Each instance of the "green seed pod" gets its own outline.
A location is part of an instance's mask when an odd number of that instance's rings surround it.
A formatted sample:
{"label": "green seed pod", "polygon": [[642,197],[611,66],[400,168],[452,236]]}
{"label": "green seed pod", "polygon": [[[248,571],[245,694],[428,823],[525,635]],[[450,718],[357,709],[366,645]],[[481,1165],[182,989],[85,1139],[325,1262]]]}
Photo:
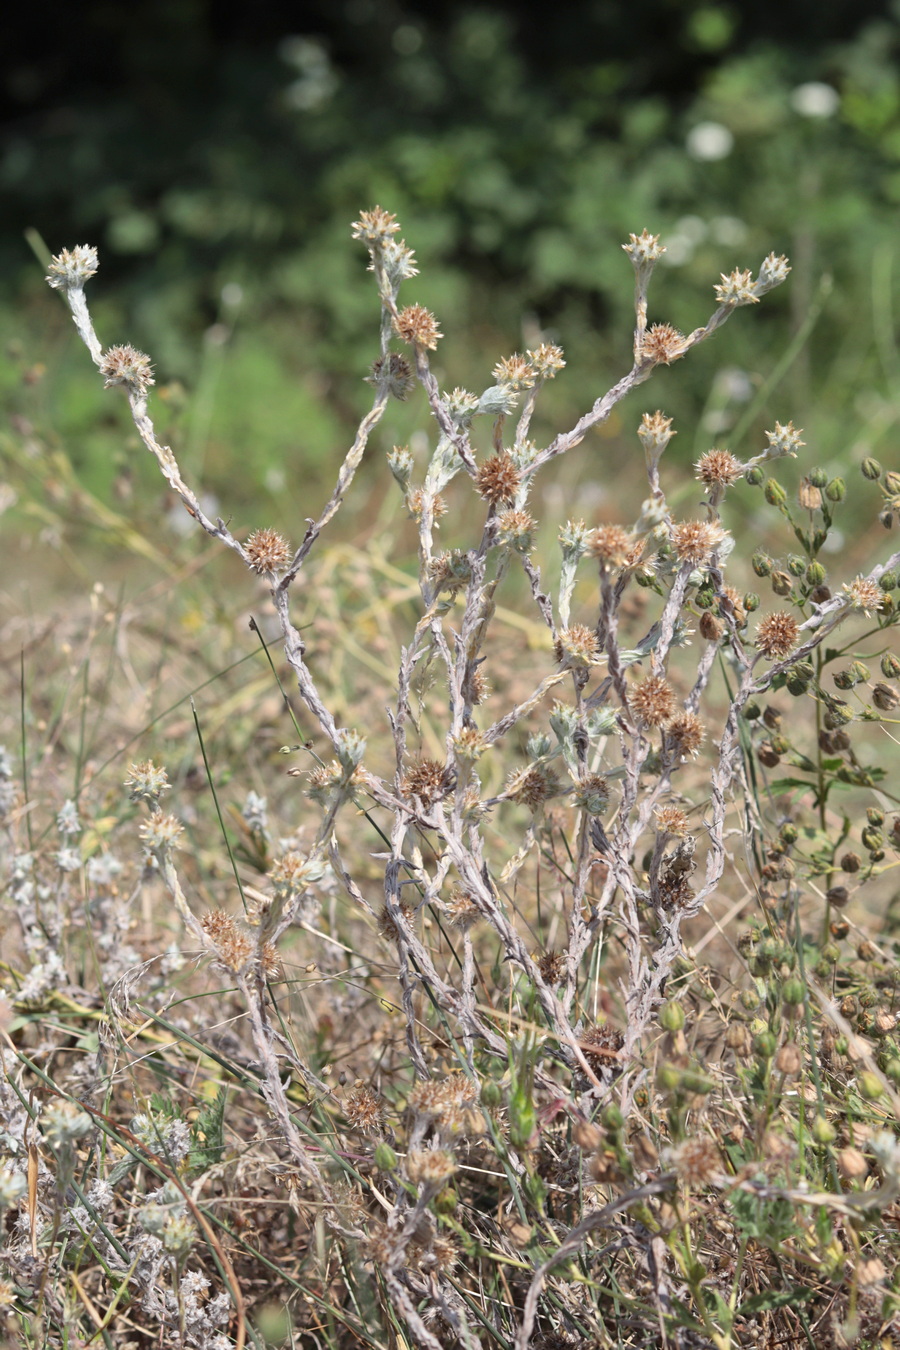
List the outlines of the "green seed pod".
{"label": "green seed pod", "polygon": [[884,484],[888,491],[893,495],[900,493],[900,473],[889,471],[884,475]]}
{"label": "green seed pod", "polygon": [[892,1082],[896,1084],[900,1083],[900,1058],[894,1056],[889,1059],[885,1065],[884,1072],[887,1078]]}
{"label": "green seed pod", "polygon": [[374,1161],[376,1166],[380,1171],[391,1172],[397,1168],[398,1160],[395,1151],[383,1140],[376,1145],[374,1152]]}
{"label": "green seed pod", "polygon": [[758,593],[752,592],[746,592],[743,598],[743,605],[746,612],[751,613],[759,608],[761,601]]}
{"label": "green seed pod", "polygon": [[700,610],[708,610],[713,606],[715,598],[713,591],[707,588],[698,589],[695,599],[695,603]]}
{"label": "green seed pod", "polygon": [[824,488],[828,481],[828,476],[826,471],[820,467],[814,467],[808,474],[809,481],[815,487]]}
{"label": "green seed pod", "polygon": [[829,482],[826,486],[825,491],[826,496],[831,503],[840,503],[846,498],[846,485],[845,480],[841,477],[836,477]]}
{"label": "green seed pod", "polygon": [[836,1054],[843,1057],[847,1055],[849,1048],[849,1042],[846,1036],[840,1035],[835,1040],[834,1048]]}
{"label": "green seed pod", "polygon": [[854,714],[845,704],[830,706],[824,716],[823,721],[826,730],[833,731],[845,726],[853,721]]}
{"label": "green seed pod", "polygon": [[785,490],[778,481],[773,478],[769,478],[766,482],[764,488],[764,494],[767,502],[771,505],[778,507],[784,505],[787,499],[787,494]]}
{"label": "green seed pod", "polygon": [[849,667],[849,671],[854,685],[866,682],[870,677],[870,670],[862,661],[854,660]]}
{"label": "green seed pod", "polygon": [[796,825],[788,822],[781,827],[779,834],[780,839],[785,846],[790,847],[799,839],[799,831]]}
{"label": "green seed pod", "polygon": [[793,577],[798,578],[804,576],[807,566],[806,559],[798,555],[789,554],[787,560],[787,569]]}
{"label": "green seed pod", "polygon": [[862,462],[860,466],[863,476],[870,481],[877,481],[881,476],[883,471],[880,463],[875,459],[871,457],[867,457]]}
{"label": "green seed pod", "polygon": [[858,1076],[857,1085],[861,1096],[868,1101],[877,1101],[883,1094],[884,1088],[879,1075],[871,1071],[865,1071]]}
{"label": "green seed pod", "polygon": [[880,808],[874,807],[869,807],[866,811],[867,820],[869,824],[878,827],[883,826],[885,819],[885,814]]}
{"label": "green seed pod", "polygon": [[745,705],[743,709],[743,717],[748,721],[753,721],[759,719],[762,714],[762,709],[757,700],[749,700]]}
{"label": "green seed pod", "polygon": [[829,965],[835,965],[840,958],[840,949],[837,944],[832,942],[825,945],[822,949],[822,956],[825,962]]}
{"label": "green seed pod", "polygon": [[498,1107],[501,1103],[503,1099],[503,1095],[500,1085],[494,1080],[488,1079],[482,1084],[479,1095],[481,1104],[490,1109]]}
{"label": "green seed pod", "polygon": [[759,1005],[759,997],[756,990],[747,988],[741,992],[740,1001],[743,1008],[748,1011],[754,1011]]}
{"label": "green seed pod", "polygon": [[886,653],[882,656],[881,663],[881,673],[888,679],[896,679],[900,678],[900,659],[890,653]]}
{"label": "green seed pod", "polygon": [[814,1141],[821,1145],[826,1145],[831,1143],[836,1139],[837,1135],[835,1127],[823,1116],[817,1115],[812,1124],[811,1131]]}
{"label": "green seed pod", "polygon": [[777,1049],[777,1040],[775,1036],[772,1032],[767,1030],[759,1033],[753,1039],[753,1050],[757,1057],[764,1060],[768,1060],[774,1057]]}
{"label": "green seed pod", "polygon": [[896,589],[900,581],[896,572],[888,570],[882,574],[878,583],[881,589],[886,592]]}
{"label": "green seed pod", "polygon": [[675,1032],[682,1030],[686,1021],[684,1009],[680,1003],[671,1000],[664,1004],[660,1012],[660,1024],[666,1031]]}
{"label": "green seed pod", "polygon": [[807,567],[805,573],[805,579],[812,587],[820,584],[824,581],[827,574],[825,568],[821,562],[817,561],[812,561]]}
{"label": "green seed pod", "polygon": [[752,556],[751,561],[751,565],[756,575],[761,578],[770,575],[774,564],[773,559],[768,555],[762,552],[755,552]]}
{"label": "green seed pod", "polygon": [[681,1077],[681,1087],[685,1092],[695,1095],[707,1095],[714,1090],[716,1085],[713,1079],[694,1069],[685,1069]]}
{"label": "green seed pod", "polygon": [[746,472],[744,476],[747,483],[752,486],[758,486],[762,484],[764,477],[763,470],[758,466],[752,466]]}
{"label": "green seed pod", "polygon": [[656,1079],[657,1085],[663,1092],[674,1093],[681,1086],[681,1071],[674,1064],[664,1063],[658,1068]]}
{"label": "green seed pod", "polygon": [[805,989],[803,981],[797,978],[792,978],[784,984],[781,997],[784,1004],[788,1006],[799,1006],[804,1002],[805,996]]}
{"label": "green seed pod", "polygon": [[884,837],[882,831],[873,826],[867,826],[862,832],[861,838],[864,847],[870,851],[879,850],[883,847],[884,841]]}
{"label": "green seed pod", "polygon": [[771,576],[771,583],[773,592],[780,597],[785,597],[791,594],[792,588],[792,579],[788,573],[777,569]]}
{"label": "green seed pod", "polygon": [[773,736],[771,741],[772,747],[776,754],[781,755],[787,754],[791,747],[789,739],[783,736]]}
{"label": "green seed pod", "polygon": [[600,1118],[604,1128],[610,1131],[617,1132],[621,1130],[624,1126],[624,1118],[620,1108],[615,1103],[611,1103],[603,1109]]}
{"label": "green seed pod", "polygon": [[839,689],[846,691],[853,688],[854,682],[852,675],[849,669],[834,672],[833,679],[835,686]]}

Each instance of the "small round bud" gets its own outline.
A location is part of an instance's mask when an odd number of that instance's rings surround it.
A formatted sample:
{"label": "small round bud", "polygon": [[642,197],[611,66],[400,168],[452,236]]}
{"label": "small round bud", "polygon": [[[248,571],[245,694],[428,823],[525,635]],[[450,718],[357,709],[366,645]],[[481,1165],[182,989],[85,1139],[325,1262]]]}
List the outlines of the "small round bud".
{"label": "small round bud", "polygon": [[836,964],[840,957],[840,948],[834,943],[827,943],[822,949],[822,956],[823,960],[827,966],[832,966]]}
{"label": "small round bud", "polygon": [[386,1142],[382,1140],[376,1146],[374,1153],[374,1161],[376,1166],[380,1171],[391,1172],[396,1169],[398,1161],[396,1153]]}
{"label": "small round bud", "polygon": [[778,1072],[788,1076],[797,1075],[802,1067],[802,1058],[800,1047],[794,1042],[788,1042],[780,1048],[775,1058],[775,1067]]}
{"label": "small round bud", "polygon": [[893,520],[893,510],[887,509],[879,513],[879,520],[883,527],[888,530],[892,528]]}
{"label": "small round bud", "polygon": [[862,1152],[854,1147],[847,1147],[840,1150],[837,1155],[837,1163],[840,1173],[848,1180],[862,1180],[868,1173],[868,1164]]}
{"label": "small round bud", "polygon": [[900,679],[900,660],[891,653],[886,653],[882,656],[881,663],[881,673],[888,679]]}
{"label": "small round bud", "polygon": [[870,806],[866,810],[866,816],[869,824],[878,827],[883,826],[885,819],[885,813],[879,808]]}
{"label": "small round bud", "polygon": [[759,719],[762,714],[762,710],[760,704],[755,700],[750,700],[745,705],[743,711],[743,715],[746,720],[751,721]]}
{"label": "small round bud", "polygon": [[841,477],[836,477],[826,484],[825,493],[828,500],[833,503],[840,503],[846,498],[846,485],[845,480]]}
{"label": "small round bud", "polygon": [[812,561],[807,566],[805,572],[805,580],[812,586],[816,586],[824,582],[826,575],[826,570],[822,563],[818,561]]}
{"label": "small round bud", "polygon": [[812,1123],[811,1132],[816,1143],[823,1145],[832,1143],[835,1139],[837,1135],[835,1128],[824,1116],[817,1115]]}
{"label": "small round bud", "polygon": [[807,563],[805,559],[799,555],[789,554],[787,560],[787,568],[791,575],[796,578],[804,576],[807,568]]}
{"label": "small round bud", "polygon": [[880,463],[875,459],[871,457],[867,457],[862,462],[860,466],[863,476],[870,481],[877,481],[881,476],[883,471]]}
{"label": "small round bud", "polygon": [[746,592],[743,597],[743,604],[745,611],[749,613],[757,610],[760,606],[761,601],[758,593],[752,592]]}
{"label": "small round bud", "polygon": [[892,1083],[896,1084],[900,1083],[900,1057],[892,1056],[887,1062],[884,1068],[885,1075]]}
{"label": "small round bud", "polygon": [[832,937],[836,940],[841,940],[847,937],[849,933],[849,923],[845,920],[837,920],[830,923],[829,927],[829,931]]}
{"label": "small round bud", "polygon": [[758,466],[753,466],[745,472],[745,481],[752,486],[757,486],[761,485],[764,479],[764,474],[762,469]]}
{"label": "small round bud", "polygon": [[820,467],[813,467],[807,476],[812,486],[819,488],[824,488],[828,481],[828,476],[826,471]]}
{"label": "small round bud", "polygon": [[797,978],[793,978],[785,982],[782,991],[782,1001],[789,1007],[801,1005],[804,1001],[805,997],[805,987],[803,981]]}
{"label": "small round bud", "polygon": [[900,473],[893,471],[888,471],[884,477],[884,484],[890,494],[895,496],[900,493]]}
{"label": "small round bud", "polygon": [[788,847],[796,843],[799,837],[799,831],[797,826],[788,822],[783,825],[779,833],[781,841]]}
{"label": "small round bud", "polygon": [[482,1104],[490,1109],[498,1107],[504,1099],[500,1085],[492,1079],[488,1079],[481,1086],[479,1097]]}
{"label": "small round bud", "polygon": [[839,690],[846,691],[853,688],[854,682],[852,675],[849,669],[835,671],[832,677],[835,685]]}
{"label": "small round bud", "polygon": [[831,588],[824,584],[814,587],[809,596],[809,600],[815,604],[823,604],[832,598]]}
{"label": "small round bud", "polygon": [[857,1083],[861,1097],[868,1101],[877,1101],[883,1094],[884,1088],[879,1075],[870,1071],[865,1071],[858,1076]]}
{"label": "small round bud", "polygon": [[769,555],[758,551],[753,554],[751,560],[751,565],[755,574],[761,578],[769,576],[774,566],[774,561]]}
{"label": "small round bud", "polygon": [[848,874],[853,874],[859,871],[861,866],[861,857],[856,853],[851,851],[844,854],[840,860],[840,867],[842,871]]}
{"label": "small round bud", "polygon": [[758,1033],[753,1039],[753,1051],[758,1058],[765,1060],[771,1059],[775,1055],[777,1047],[777,1041],[775,1035],[770,1031],[766,1030]]}
{"label": "small round bud", "polygon": [[878,584],[882,591],[887,592],[896,589],[900,581],[898,574],[894,571],[886,570],[878,580]]}
{"label": "small round bud", "polygon": [[660,1024],[666,1031],[675,1032],[682,1030],[685,1024],[685,1014],[683,1006],[673,999],[664,1004],[660,1012]]}

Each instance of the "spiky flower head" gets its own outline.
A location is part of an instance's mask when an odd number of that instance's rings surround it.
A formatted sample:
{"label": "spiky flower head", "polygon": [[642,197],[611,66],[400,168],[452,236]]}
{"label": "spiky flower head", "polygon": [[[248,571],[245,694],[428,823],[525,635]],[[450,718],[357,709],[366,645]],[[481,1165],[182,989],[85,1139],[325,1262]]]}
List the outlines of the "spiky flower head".
{"label": "spiky flower head", "polygon": [[696,567],[706,563],[712,554],[725,538],[725,531],[714,521],[685,521],[673,525],[670,534],[671,545],[679,561]]}
{"label": "spiky flower head", "polygon": [[[388,941],[398,942],[401,935],[396,919],[386,903],[379,913],[377,925],[380,936]],[[408,926],[412,925],[414,918],[414,911],[410,905],[404,901],[395,907],[399,912],[401,920]]]}
{"label": "spiky flower head", "polygon": [[634,536],[619,524],[604,524],[595,528],[591,533],[589,546],[591,555],[598,560],[602,571],[610,571],[626,565],[630,558],[635,543]]}
{"label": "spiky flower head", "polygon": [[640,352],[641,359],[652,364],[669,364],[683,356],[688,347],[684,335],[670,324],[663,323],[653,325],[644,336]]}
{"label": "spiky flower head", "polygon": [[458,759],[468,763],[475,763],[490,748],[490,744],[475,726],[465,726],[452,739],[451,743]]}
{"label": "spiky flower head", "polygon": [[447,513],[448,507],[443,497],[438,493],[427,493],[423,488],[413,488],[407,494],[406,502],[410,515],[419,524],[425,516],[426,510],[430,510],[431,519],[436,522]]}
{"label": "spiky flower head", "polygon": [[521,553],[527,553],[533,548],[535,523],[534,519],[527,511],[512,509],[499,514],[496,524],[498,544],[510,547]]}
{"label": "spiky flower head", "polygon": [[418,275],[414,250],[408,247],[404,239],[398,240],[391,238],[384,241],[381,252],[381,261],[390,282],[393,286],[398,287],[401,282]]}
{"label": "spiky flower head", "polygon": [[432,313],[417,303],[402,309],[393,321],[394,330],[403,341],[424,349],[435,350],[438,340],[444,335],[438,330],[437,321]]}
{"label": "spiky flower head", "polygon": [[757,283],[757,293],[762,294],[784,282],[791,269],[785,256],[771,252],[764,260],[761,266]]}
{"label": "spiky flower head", "polygon": [[170,788],[165,768],[157,765],[150,760],[131,764],[124,784],[129,790],[130,801],[143,801],[155,807],[158,803],[160,796]]}
{"label": "spiky flower head", "polygon": [[453,1156],[449,1151],[440,1149],[413,1149],[408,1153],[406,1161],[406,1170],[409,1180],[415,1185],[422,1185],[429,1189],[439,1189],[449,1181],[457,1170]]}
{"label": "spiky flower head", "polygon": [[465,389],[457,386],[448,394],[443,394],[443,400],[448,414],[457,426],[467,427],[477,411],[479,406],[479,397]]}
{"label": "spiky flower head", "polygon": [[276,860],[268,874],[277,896],[286,898],[298,895],[314,883],[321,880],[325,873],[325,862],[319,858],[309,858],[299,851],[289,850]]}
{"label": "spiky flower head", "polygon": [[510,800],[521,802],[533,811],[537,811],[552,796],[558,795],[562,790],[559,778],[553,770],[545,763],[536,763],[517,773],[512,774],[507,783],[505,791]]}
{"label": "spiky flower head", "polygon": [[395,446],[386,455],[389,468],[392,474],[401,487],[407,489],[414,464],[413,456],[407,446]]}
{"label": "spiky flower head", "polygon": [[151,853],[168,853],[173,849],[180,846],[178,842],[185,828],[173,814],[166,814],[156,811],[140,828],[139,832],[145,848]]}
{"label": "spiky flower head", "polygon": [[376,384],[384,381],[390,394],[400,401],[405,401],[415,382],[410,365],[406,358],[400,353],[391,352],[375,360],[372,366],[371,382]]}
{"label": "spiky flower head", "polygon": [[588,549],[592,533],[583,520],[574,521],[570,519],[560,530],[558,537],[564,559],[576,560],[582,557]]}
{"label": "spiky flower head", "polygon": [[595,630],[583,624],[575,624],[559,631],[555,644],[556,661],[565,669],[585,671],[597,663],[600,658],[600,644]]}
{"label": "spiky flower head", "polygon": [[755,644],[761,653],[768,659],[780,660],[787,656],[796,644],[799,633],[799,626],[794,616],[787,611],[777,611],[763,617],[757,629]]}
{"label": "spiky flower head", "polygon": [[507,387],[516,392],[533,387],[535,380],[535,373],[528,359],[517,352],[508,357],[501,359],[491,372],[498,384]]}
{"label": "spiky flower head", "polygon": [[245,550],[250,568],[259,573],[273,573],[284,567],[292,558],[292,550],[286,539],[275,529],[264,527],[253,532],[248,538],[245,544]]}
{"label": "spiky flower head", "polygon": [[566,364],[563,355],[563,349],[556,344],[542,343],[536,349],[527,351],[528,359],[537,377],[541,379],[552,379]]}
{"label": "spiky flower head", "polygon": [[487,677],[479,665],[465,676],[461,691],[466,702],[472,706],[478,706],[487,700],[492,692],[492,687]]}
{"label": "spiky flower head", "polygon": [[112,346],[104,353],[99,366],[100,373],[104,376],[105,387],[121,384],[128,386],[131,390],[139,395],[144,395],[149,387],[154,384],[152,364],[149,357],[128,344]]}
{"label": "spiky flower head", "polygon": [[580,1046],[588,1062],[595,1071],[615,1065],[619,1060],[622,1047],[624,1043],[624,1036],[619,1030],[606,1023],[587,1028],[582,1034],[580,1040]]}
{"label": "spiky flower head", "polygon": [[51,288],[62,290],[81,290],[88,279],[97,273],[98,267],[98,255],[95,246],[76,246],[71,250],[63,249],[59,255],[54,255],[48,268],[46,279]]}
{"label": "spiky flower head", "polygon": [[697,754],[705,738],[706,731],[703,722],[694,712],[680,711],[673,716],[666,727],[667,741],[675,746],[683,758],[692,758]]}
{"label": "spiky flower head", "polygon": [[654,812],[657,824],[657,829],[662,833],[672,835],[685,835],[688,828],[688,816],[682,808],[673,803],[667,803],[655,808]]}
{"label": "spiky flower head", "polygon": [[351,229],[353,238],[371,244],[379,245],[401,229],[395,215],[384,210],[379,205],[372,209],[361,211],[359,220],[353,223]]}
{"label": "spiky flower head", "polygon": [[728,487],[743,476],[745,465],[727,449],[713,448],[702,455],[695,465],[698,479],[707,487]]}
{"label": "spiky flower head", "polygon": [[863,611],[868,615],[871,610],[879,610],[884,599],[884,594],[877,582],[859,574],[852,582],[844,584],[842,588],[851,608]]}
{"label": "spiky flower head", "polygon": [[768,444],[765,454],[767,459],[785,456],[796,457],[798,450],[806,444],[800,438],[802,429],[796,429],[790,420],[785,426],[776,420],[774,430],[765,432]]}
{"label": "spiky flower head", "polygon": [[664,415],[659,409],[652,413],[644,413],[637,433],[647,453],[654,453],[657,458],[666,447],[673,436],[678,434],[670,429],[673,419]]}
{"label": "spiky flower head", "polygon": [[443,905],[444,910],[453,926],[464,932],[482,917],[481,911],[469,893],[461,887],[455,887]]}
{"label": "spiky flower head", "polygon": [[604,812],[609,802],[610,792],[608,779],[602,774],[587,774],[576,783],[573,794],[573,801],[576,806],[593,816],[598,816]]}
{"label": "spiky flower head", "polygon": [[713,286],[718,304],[735,306],[747,304],[758,303],[759,297],[754,286],[751,271],[736,269],[728,275],[721,273],[721,283]]}
{"label": "spiky flower head", "polygon": [[357,1080],[347,1095],[343,1105],[344,1114],[350,1126],[365,1133],[371,1133],[378,1129],[384,1117],[384,1106],[374,1091],[361,1080]]}
{"label": "spiky flower head", "polygon": [[662,675],[649,675],[632,688],[628,696],[629,707],[644,724],[652,727],[663,726],[670,721],[676,711],[676,695],[672,687]]}
{"label": "spiky flower head", "polygon": [[408,798],[417,798],[426,809],[440,799],[445,793],[448,787],[448,778],[446,765],[439,761],[428,759],[420,759],[412,764],[402,776],[400,786],[402,794]]}
{"label": "spiky flower head", "polygon": [[488,458],[477,471],[475,477],[475,485],[481,497],[492,505],[513,500],[520,485],[521,479],[512,457],[509,453],[502,451]]}
{"label": "spiky flower head", "polygon": [[636,269],[655,263],[666,250],[664,246],[660,244],[658,235],[651,235],[645,227],[639,236],[631,232],[629,236],[630,242],[621,246],[630,255],[632,263]]}

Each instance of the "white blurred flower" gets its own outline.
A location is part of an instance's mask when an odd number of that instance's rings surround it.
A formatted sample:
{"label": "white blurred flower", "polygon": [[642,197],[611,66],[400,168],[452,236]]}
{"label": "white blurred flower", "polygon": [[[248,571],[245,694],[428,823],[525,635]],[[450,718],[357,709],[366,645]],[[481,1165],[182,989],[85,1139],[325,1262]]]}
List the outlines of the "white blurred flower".
{"label": "white blurred flower", "polygon": [[840,106],[840,95],[831,85],[813,80],[795,87],[790,96],[790,102],[793,109],[802,116],[810,118],[825,118],[833,116]]}
{"label": "white blurred flower", "polygon": [[730,154],[734,144],[734,138],[730,130],[720,122],[704,121],[692,128],[686,139],[686,148],[692,158],[702,161],[713,161],[725,158]]}

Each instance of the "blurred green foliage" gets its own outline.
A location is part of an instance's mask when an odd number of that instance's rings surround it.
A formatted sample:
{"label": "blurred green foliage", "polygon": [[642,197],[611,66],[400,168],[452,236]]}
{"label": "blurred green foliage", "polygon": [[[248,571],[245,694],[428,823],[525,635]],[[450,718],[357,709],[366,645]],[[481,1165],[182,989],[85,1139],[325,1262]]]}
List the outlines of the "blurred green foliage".
{"label": "blurred green foliage", "polygon": [[[64,447],[89,488],[107,498],[118,478],[143,474],[123,445],[121,410],[98,388],[20,233],[32,224],[52,251],[80,241],[99,245],[102,266],[91,295],[103,341],[129,340],[153,354],[172,443],[223,502],[273,495],[289,511],[303,501],[304,484],[335,462],[369,394],[363,380],[375,351],[377,303],[348,226],[361,207],[378,202],[397,213],[423,267],[405,295],[436,310],[446,335],[435,365],[448,382],[485,387],[495,359],[544,335],[563,343],[570,364],[544,416],[569,421],[628,366],[632,277],[619,245],[642,226],[662,234],[669,251],[651,292],[651,317],[689,329],[706,321],[719,272],[758,264],[771,248],[791,256],[790,283],[756,314],[743,314],[685,364],[659,374],[645,400],[675,416],[681,432],[673,452],[686,458],[741,425],[750,436],[777,417],[805,426],[818,461],[838,465],[853,442],[857,459],[894,434],[900,365],[895,339],[896,213],[900,190],[900,20],[857,7],[854,25],[779,44],[759,35],[735,6],[694,3],[636,5],[633,25],[595,5],[572,6],[585,22],[582,46],[572,14],[539,34],[501,5],[433,10],[356,2],[309,8],[310,29],[249,46],[211,46],[202,7],[165,4],[139,37],[107,8],[93,10],[101,56],[113,49],[122,62],[116,77],[81,89],[68,109],[42,94],[43,115],[9,123],[0,168],[7,309],[2,335],[22,349],[3,377],[6,397]],[[41,394],[16,386],[41,362]],[[758,416],[744,416],[760,388],[768,392]],[[416,424],[405,408],[393,427]]]}

